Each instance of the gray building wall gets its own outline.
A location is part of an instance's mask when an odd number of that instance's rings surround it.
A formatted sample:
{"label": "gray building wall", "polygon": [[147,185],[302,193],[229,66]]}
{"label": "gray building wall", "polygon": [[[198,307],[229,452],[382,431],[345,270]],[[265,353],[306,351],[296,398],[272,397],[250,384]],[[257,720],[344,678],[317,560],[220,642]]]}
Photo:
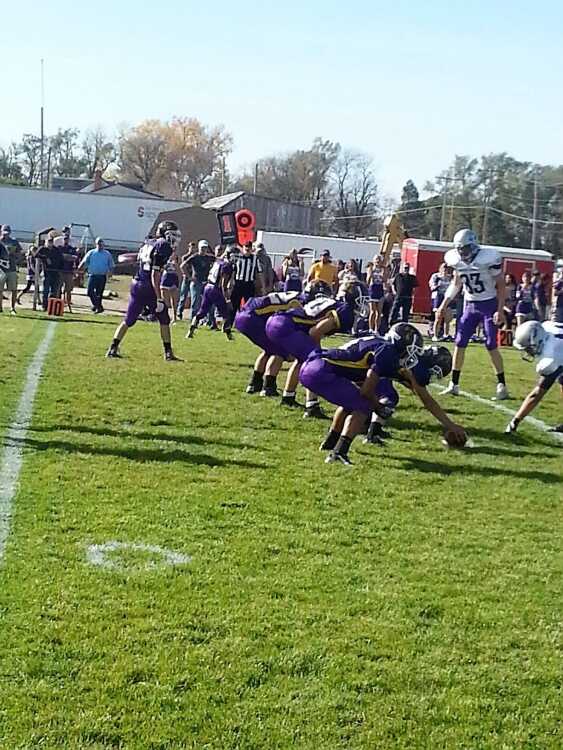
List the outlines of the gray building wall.
{"label": "gray building wall", "polygon": [[229,201],[227,195],[224,203],[220,198],[213,199],[204,205],[215,210],[234,211],[245,208],[254,212],[256,216],[257,228],[266,231],[280,231],[301,234],[318,234],[321,213],[318,208],[278,200],[250,193],[240,193]]}

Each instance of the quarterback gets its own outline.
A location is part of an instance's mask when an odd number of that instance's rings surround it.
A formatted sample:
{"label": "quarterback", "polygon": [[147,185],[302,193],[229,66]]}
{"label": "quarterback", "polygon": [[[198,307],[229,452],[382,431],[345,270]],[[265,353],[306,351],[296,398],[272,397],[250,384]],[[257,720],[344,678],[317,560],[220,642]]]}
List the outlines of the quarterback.
{"label": "quarterback", "polygon": [[478,245],[476,235],[469,229],[462,229],[455,234],[453,242],[454,248],[445,254],[445,264],[454,269],[454,276],[436,313],[435,330],[439,331],[444,319],[447,308],[457,296],[463,287],[465,302],[463,313],[460,319],[456,336],[451,381],[443,394],[459,395],[459,381],[467,346],[478,325],[483,323],[486,339],[486,346],[496,373],[497,381],[495,400],[503,400],[509,397],[506,385],[502,358],[497,347],[497,330],[505,321],[504,305],[505,295],[505,284],[502,269],[502,259],[497,250],[482,248]]}
{"label": "quarterback", "polygon": [[111,344],[106,354],[107,358],[120,358],[119,347],[121,342],[129,329],[135,324],[145,308],[155,315],[160,325],[160,332],[164,350],[164,356],[167,361],[174,361],[178,359],[173,353],[171,347],[170,320],[167,308],[161,296],[161,280],[163,272],[181,238],[181,234],[176,224],[171,221],[163,221],[158,226],[156,231],[157,239],[147,239],[140,249],[137,257],[138,263],[138,271],[131,285],[130,295],[127,311],[123,321],[116,330]]}
{"label": "quarterback", "polygon": [[[516,330],[514,340],[514,346],[523,352],[528,358],[537,360],[536,372],[540,376],[537,384],[526,397],[514,417],[507,426],[505,432],[512,433],[516,431],[521,421],[532,412],[555,382],[558,381],[563,395],[563,323],[529,321],[520,325]],[[563,432],[563,423],[553,429],[557,432]]]}

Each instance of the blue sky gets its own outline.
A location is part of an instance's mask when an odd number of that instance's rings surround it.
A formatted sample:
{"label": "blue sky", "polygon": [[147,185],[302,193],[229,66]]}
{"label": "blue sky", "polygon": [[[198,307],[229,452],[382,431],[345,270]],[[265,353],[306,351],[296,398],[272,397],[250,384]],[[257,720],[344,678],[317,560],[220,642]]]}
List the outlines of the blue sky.
{"label": "blue sky", "polygon": [[120,124],[179,115],[195,116],[207,124],[224,124],[234,137],[235,147],[230,162],[232,171],[262,156],[308,146],[317,135],[372,154],[383,193],[397,196],[409,177],[420,186],[447,166],[456,153],[476,155],[504,150],[519,159],[543,163],[563,163],[563,99],[561,92],[563,69],[563,3],[555,2],[429,0],[425,3],[403,0],[391,2],[299,2],[240,4],[217,0],[208,4],[171,0],[146,5],[130,0],[88,2],[53,0],[40,5],[12,4],[2,10],[2,60],[0,79],[10,115],[1,117],[0,144],[5,145],[23,133],[39,131],[40,57],[45,59],[46,131],[75,126],[82,129],[101,124],[111,132]]}

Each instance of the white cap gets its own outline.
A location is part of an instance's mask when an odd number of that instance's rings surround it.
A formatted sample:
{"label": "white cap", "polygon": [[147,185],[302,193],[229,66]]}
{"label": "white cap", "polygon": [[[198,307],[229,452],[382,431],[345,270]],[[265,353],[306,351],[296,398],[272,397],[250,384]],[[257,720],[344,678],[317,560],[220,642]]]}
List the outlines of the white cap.
{"label": "white cap", "polygon": [[204,248],[209,248],[210,246],[207,240],[200,240],[198,243],[198,250],[200,250]]}

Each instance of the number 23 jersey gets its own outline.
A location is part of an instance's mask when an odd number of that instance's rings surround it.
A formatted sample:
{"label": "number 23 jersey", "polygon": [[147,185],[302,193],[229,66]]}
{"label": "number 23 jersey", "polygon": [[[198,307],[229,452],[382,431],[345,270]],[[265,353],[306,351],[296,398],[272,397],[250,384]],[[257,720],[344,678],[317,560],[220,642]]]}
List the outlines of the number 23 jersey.
{"label": "number 23 jersey", "polygon": [[496,280],[502,272],[502,258],[497,251],[490,249],[480,249],[472,261],[468,262],[462,260],[457,250],[453,249],[447,252],[444,259],[445,263],[456,271],[462,281],[465,300],[472,302],[481,302],[496,298]]}

